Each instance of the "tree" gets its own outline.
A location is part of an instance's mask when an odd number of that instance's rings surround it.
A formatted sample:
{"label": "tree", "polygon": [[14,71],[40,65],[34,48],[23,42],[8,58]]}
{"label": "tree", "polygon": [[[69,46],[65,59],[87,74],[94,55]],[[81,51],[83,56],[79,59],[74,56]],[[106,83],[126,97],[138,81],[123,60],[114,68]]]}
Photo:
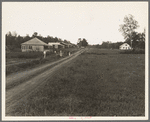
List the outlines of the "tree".
{"label": "tree", "polygon": [[82,42],[82,46],[86,47],[88,44],[87,40],[84,38],[83,38]]}
{"label": "tree", "polygon": [[16,31],[13,31],[12,34],[12,36],[17,37],[17,35]]}
{"label": "tree", "polygon": [[88,44],[87,40],[84,38],[83,39],[79,38],[77,44],[80,48],[82,46],[86,47]]}
{"label": "tree", "polygon": [[145,33],[144,32],[142,33],[138,33],[138,44],[135,46],[138,48],[145,49]]}
{"label": "tree", "polygon": [[80,48],[82,45],[82,41],[80,37],[77,42],[77,44]]}
{"label": "tree", "polygon": [[63,41],[66,43],[68,43],[68,41],[66,40]]}
{"label": "tree", "polygon": [[32,36],[33,37],[37,37],[38,33],[36,32],[34,32]]}
{"label": "tree", "polygon": [[14,45],[14,47],[16,43],[17,33],[16,32],[10,33],[12,32],[8,32],[6,35],[6,45]]}
{"label": "tree", "polygon": [[125,39],[130,39],[131,45],[132,47],[132,40],[131,42],[132,38],[132,33],[135,32],[135,28],[136,30],[139,26],[138,23],[134,18],[134,16],[129,14],[129,15],[124,17],[124,22],[125,24],[120,25],[120,27],[119,31],[122,32],[123,35]]}

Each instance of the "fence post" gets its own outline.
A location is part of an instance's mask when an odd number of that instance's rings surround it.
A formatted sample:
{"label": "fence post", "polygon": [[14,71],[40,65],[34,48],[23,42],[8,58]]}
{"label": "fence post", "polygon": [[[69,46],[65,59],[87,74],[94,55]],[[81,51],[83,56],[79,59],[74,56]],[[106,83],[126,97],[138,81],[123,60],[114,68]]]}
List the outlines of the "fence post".
{"label": "fence post", "polygon": [[44,53],[44,58],[46,58],[46,51],[42,52]]}
{"label": "fence post", "polygon": [[62,57],[62,50],[60,50],[60,57]]}

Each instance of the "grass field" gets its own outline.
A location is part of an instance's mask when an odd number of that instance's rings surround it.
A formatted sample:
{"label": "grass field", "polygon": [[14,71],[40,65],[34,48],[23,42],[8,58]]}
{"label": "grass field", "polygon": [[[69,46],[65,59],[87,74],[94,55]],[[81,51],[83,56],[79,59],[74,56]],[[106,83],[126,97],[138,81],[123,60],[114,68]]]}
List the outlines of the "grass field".
{"label": "grass field", "polygon": [[[7,66],[6,67],[6,75],[8,75],[12,73],[23,71],[27,69],[30,69],[38,66],[45,63],[49,63],[55,61],[56,61],[61,58],[59,55],[60,54],[55,54],[51,52],[47,52],[46,55],[46,59],[43,59],[43,52],[8,52],[10,53],[6,53],[6,65],[9,65]],[[63,49],[64,54],[63,55],[63,57],[64,57],[68,56],[68,52],[73,53],[74,53],[80,49],[77,48],[67,48]]]}
{"label": "grass field", "polygon": [[15,106],[13,114],[17,116],[71,116],[145,116],[145,54],[121,54],[116,50],[111,50],[93,49],[88,50],[76,58],[72,63],[58,71],[57,74],[52,77],[47,79],[47,83],[31,95],[27,97],[25,101],[20,102],[17,106]]}

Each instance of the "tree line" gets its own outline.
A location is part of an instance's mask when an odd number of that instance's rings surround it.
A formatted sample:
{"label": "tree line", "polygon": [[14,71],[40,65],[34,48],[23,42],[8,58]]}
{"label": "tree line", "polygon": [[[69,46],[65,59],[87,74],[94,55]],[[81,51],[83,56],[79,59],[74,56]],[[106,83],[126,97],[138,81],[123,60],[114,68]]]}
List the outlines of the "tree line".
{"label": "tree line", "polygon": [[31,37],[27,34],[25,37],[19,35],[18,36],[16,32],[11,32],[13,33],[9,32],[5,35],[6,37],[6,49],[13,50],[18,49],[16,48],[21,48],[21,43],[23,43],[35,37],[36,37],[46,43],[53,42],[60,42],[64,41],[63,42],[69,43],[71,42],[67,40],[63,40],[59,38],[50,36],[49,35],[46,37],[41,36],[39,33],[39,36],[37,32],[34,32]]}
{"label": "tree line", "polygon": [[123,44],[123,42],[119,42],[113,43],[110,41],[103,41],[101,45],[97,44],[98,45],[93,45],[94,47],[99,48],[113,49],[119,49],[119,46]]}

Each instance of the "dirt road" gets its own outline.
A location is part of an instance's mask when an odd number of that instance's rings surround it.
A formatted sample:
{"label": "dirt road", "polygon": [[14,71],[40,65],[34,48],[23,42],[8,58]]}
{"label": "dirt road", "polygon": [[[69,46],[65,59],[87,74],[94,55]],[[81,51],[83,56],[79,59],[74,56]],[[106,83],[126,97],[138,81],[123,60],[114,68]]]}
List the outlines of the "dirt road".
{"label": "dirt road", "polygon": [[[86,50],[84,49],[83,49],[79,51],[70,56],[67,57],[55,62],[48,64],[42,66],[34,69],[27,72],[26,71],[11,75],[6,78],[6,85],[7,89],[6,90],[6,94],[5,98],[6,100],[5,104],[6,116],[10,116],[11,114],[11,112],[14,106],[17,105],[18,102],[22,100],[25,100],[25,97],[29,95],[36,90],[42,85],[45,83],[47,78],[50,77],[56,73],[57,71],[58,70],[66,65],[74,59],[83,52]],[[17,85],[12,85],[15,84]]]}

